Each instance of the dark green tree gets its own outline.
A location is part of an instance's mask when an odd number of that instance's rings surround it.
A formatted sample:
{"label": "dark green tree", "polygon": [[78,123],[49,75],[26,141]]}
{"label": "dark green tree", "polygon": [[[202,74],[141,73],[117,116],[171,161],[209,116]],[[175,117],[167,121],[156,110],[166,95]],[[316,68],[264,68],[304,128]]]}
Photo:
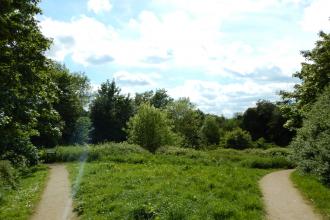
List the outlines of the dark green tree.
{"label": "dark green tree", "polygon": [[79,117],[76,122],[75,125],[71,139],[71,143],[77,144],[81,144],[88,143],[90,140],[91,122],[90,118],[86,116],[81,116],[83,117]]}
{"label": "dark green tree", "polygon": [[151,90],[152,91],[148,91],[141,93],[136,93],[134,101],[136,108],[138,108],[141,104],[145,103],[149,103],[155,107],[164,109],[169,103],[173,102],[173,98],[170,97],[165,89],[157,89],[155,92]]}
{"label": "dark green tree", "polygon": [[120,89],[116,85],[114,81],[108,81],[103,83],[91,105],[90,111],[90,115],[93,129],[91,135],[92,133],[92,142],[96,143],[106,141],[123,141],[127,139],[126,133],[122,130],[126,127],[127,122],[133,113],[133,102],[130,97],[120,94]]}
{"label": "dark green tree", "polygon": [[301,70],[295,73],[293,76],[299,78],[301,83],[295,85],[294,90],[295,91],[289,92],[282,91],[281,93],[283,100],[282,104],[281,109],[288,119],[286,123],[286,127],[294,130],[295,129],[301,127],[303,119],[309,111],[317,99],[317,98],[324,90],[324,88],[328,86],[330,82],[330,33],[319,32],[320,39],[316,43],[314,49],[301,52],[306,61],[301,64]]}
{"label": "dark green tree", "polygon": [[285,146],[288,145],[292,138],[293,132],[284,127],[285,119],[276,105],[268,101],[262,100],[257,102],[257,106],[252,108],[248,108],[244,113],[242,119],[242,128],[248,131],[251,135],[253,140],[255,141],[260,138],[264,138],[268,142],[273,142],[281,146]]}
{"label": "dark green tree", "polygon": [[40,118],[38,121],[38,126],[40,134],[32,139],[34,144],[38,146],[54,147],[58,144],[70,144],[76,123],[79,117],[81,117],[84,112],[84,107],[86,107],[89,100],[90,94],[89,95],[90,86],[88,78],[85,75],[77,73],[72,73],[64,66],[54,62],[50,67],[49,73],[51,77],[52,82],[56,89],[56,93],[57,101],[52,104],[54,108],[59,114],[61,120],[57,127],[60,127],[61,135],[51,132],[48,126],[50,120],[47,118]]}
{"label": "dark green tree", "polygon": [[35,164],[38,160],[36,148],[31,144],[30,137],[40,134],[37,128],[39,118],[44,118],[48,120],[47,125],[51,132],[60,133],[57,123],[59,119],[59,114],[51,107],[56,99],[56,94],[51,82],[51,78],[48,73],[49,62],[46,58],[44,54],[49,47],[50,41],[41,34],[36,17],[41,11],[37,6],[38,0],[15,1],[9,0],[0,0],[0,106],[0,154],[3,159],[9,159],[15,163],[20,163]]}

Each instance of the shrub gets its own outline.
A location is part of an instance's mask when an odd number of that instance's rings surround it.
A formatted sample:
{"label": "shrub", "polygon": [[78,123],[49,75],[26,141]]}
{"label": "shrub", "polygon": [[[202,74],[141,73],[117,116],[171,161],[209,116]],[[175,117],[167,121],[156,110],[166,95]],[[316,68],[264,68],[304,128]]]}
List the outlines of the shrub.
{"label": "shrub", "polygon": [[1,160],[0,163],[0,188],[5,188],[9,187],[10,188],[14,188],[16,187],[17,177],[17,173],[15,169],[12,166],[10,162],[5,160]]}
{"label": "shrub", "polygon": [[202,125],[201,132],[202,140],[208,145],[215,145],[219,143],[220,136],[220,132],[218,124],[215,117],[209,116],[207,116],[204,120],[203,127]]}
{"label": "shrub", "polygon": [[315,174],[318,178],[329,185],[330,185],[330,100],[330,87],[328,87],[315,103],[312,108],[306,116],[306,118],[303,123],[303,128],[298,129],[296,139],[290,144],[293,149],[293,159],[297,161],[298,169],[304,172],[309,173]]}
{"label": "shrub", "polygon": [[173,144],[175,141],[175,134],[171,131],[172,125],[167,117],[166,113],[148,104],[142,104],[139,109],[136,115],[130,118],[128,125],[127,131],[129,139],[128,141],[139,145],[153,153],[161,146]]}
{"label": "shrub", "polygon": [[252,168],[266,169],[285,168],[285,169],[294,167],[294,164],[287,159],[288,158],[283,157],[265,158],[256,157],[254,158],[250,158],[242,161],[241,164],[242,166]]}
{"label": "shrub", "polygon": [[225,135],[224,142],[224,147],[227,148],[239,149],[243,149],[247,148],[252,147],[252,140],[250,134],[246,131],[243,130],[239,128],[238,128],[234,130],[230,132],[229,132]]}

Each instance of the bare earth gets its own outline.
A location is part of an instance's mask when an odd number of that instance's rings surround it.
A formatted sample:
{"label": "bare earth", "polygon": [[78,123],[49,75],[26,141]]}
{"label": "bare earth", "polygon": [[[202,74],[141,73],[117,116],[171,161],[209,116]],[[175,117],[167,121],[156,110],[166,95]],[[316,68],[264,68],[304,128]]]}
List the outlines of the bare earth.
{"label": "bare earth", "polygon": [[64,165],[58,164],[54,164],[49,166],[51,168],[50,173],[49,179],[45,190],[43,194],[40,202],[38,205],[36,210],[31,219],[34,220],[63,220],[76,219],[72,211],[72,204],[70,184],[68,177],[68,173]]}
{"label": "bare earth", "polygon": [[266,206],[267,216],[266,218],[272,220],[317,220],[322,219],[321,216],[315,213],[312,208],[302,197],[297,189],[293,185],[290,179],[290,175],[293,170],[284,170],[271,173],[262,178],[260,184],[264,198],[264,201]]}

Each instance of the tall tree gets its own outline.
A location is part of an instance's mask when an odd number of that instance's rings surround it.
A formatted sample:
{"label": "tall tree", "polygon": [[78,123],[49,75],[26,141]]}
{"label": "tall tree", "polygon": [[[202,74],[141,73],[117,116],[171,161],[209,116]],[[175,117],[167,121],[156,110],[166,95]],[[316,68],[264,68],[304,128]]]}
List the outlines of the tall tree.
{"label": "tall tree", "polygon": [[157,89],[155,92],[151,90],[152,91],[148,91],[141,93],[136,93],[135,97],[134,102],[136,106],[137,107],[144,103],[148,103],[152,105],[157,108],[161,108],[163,109],[169,104],[172,102],[173,102],[173,98],[170,97],[165,89]]}
{"label": "tall tree", "polygon": [[208,145],[215,145],[219,144],[220,136],[220,130],[219,125],[215,116],[209,115],[207,115],[204,120],[203,124],[201,128],[201,135],[204,142]]}
{"label": "tall tree", "polygon": [[197,107],[190,102],[189,98],[181,98],[172,102],[167,106],[166,111],[168,112],[169,118],[173,121],[174,127],[174,131],[179,134],[183,137],[183,144],[188,147],[197,147],[200,143],[199,130],[203,122],[199,113],[195,108]]}
{"label": "tall tree", "polygon": [[288,145],[292,138],[293,132],[284,127],[285,119],[279,110],[278,106],[268,101],[262,100],[257,102],[257,106],[253,108],[249,108],[245,111],[243,115],[242,126],[245,130],[249,131],[251,135],[253,140],[257,140],[259,138],[263,138],[269,142],[274,142],[279,145],[282,146]]}
{"label": "tall tree", "polygon": [[324,88],[330,84],[330,33],[319,32],[320,39],[316,43],[315,48],[311,50],[303,51],[302,50],[302,54],[306,61],[301,64],[301,70],[296,73],[292,76],[300,78],[301,84],[296,84],[292,92],[281,91],[283,101],[281,108],[282,112],[284,112],[289,119],[286,123],[286,126],[291,129],[295,129],[301,127],[302,121],[305,116],[309,111],[315,102],[317,98],[324,90]]}
{"label": "tall tree", "polygon": [[120,94],[120,89],[116,85],[114,81],[108,81],[102,84],[95,99],[91,104],[90,115],[92,123],[93,128],[92,133],[92,141],[95,143],[105,141],[123,141],[127,139],[126,134],[123,129],[125,128],[127,122],[133,113],[133,106],[131,98],[127,96]]}
{"label": "tall tree", "polygon": [[40,135],[32,138],[33,142],[34,143],[39,146],[53,147],[58,144],[70,144],[76,123],[79,117],[81,117],[84,112],[84,107],[86,107],[89,99],[89,92],[90,86],[88,78],[84,75],[79,73],[72,73],[63,65],[53,62],[50,68],[49,72],[51,79],[53,83],[56,88],[56,93],[57,101],[53,105],[54,109],[59,113],[61,121],[60,122],[60,128],[61,134],[60,136],[56,134],[49,132],[49,129],[45,125],[48,120],[47,118],[43,118],[38,120],[38,126],[40,131]]}
{"label": "tall tree", "polygon": [[51,79],[48,73],[48,65],[49,63],[44,54],[49,47],[50,41],[44,37],[39,29],[36,17],[41,11],[37,6],[38,0],[13,1],[11,0],[0,0],[0,6],[0,94],[0,154],[2,158],[10,159],[16,162],[18,160],[25,161],[29,164],[36,163],[38,158],[36,148],[30,143],[30,137],[38,134],[37,123],[40,118],[47,118],[48,127],[53,132],[60,132],[56,123],[60,117],[52,107],[52,103],[56,100],[55,90],[51,83]]}
{"label": "tall tree", "polygon": [[297,130],[297,135],[293,142],[290,144],[293,149],[293,156],[300,170],[305,172],[314,174],[326,184],[330,186],[330,87],[327,87],[324,92],[320,95],[315,103],[307,114],[306,118],[303,122],[303,126]]}

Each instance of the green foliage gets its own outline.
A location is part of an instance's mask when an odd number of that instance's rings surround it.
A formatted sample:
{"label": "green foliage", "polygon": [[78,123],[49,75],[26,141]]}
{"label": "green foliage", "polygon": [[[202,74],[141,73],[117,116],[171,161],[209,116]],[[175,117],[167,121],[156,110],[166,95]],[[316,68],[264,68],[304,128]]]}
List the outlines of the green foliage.
{"label": "green foliage", "polygon": [[91,129],[91,121],[89,117],[84,116],[77,119],[73,132],[71,140],[71,143],[80,144],[88,143],[90,140],[89,136]]}
{"label": "green foliage", "polygon": [[294,183],[295,186],[303,193],[304,197],[308,199],[308,201],[312,203],[315,208],[323,215],[324,219],[330,219],[330,188],[325,186],[320,182],[318,180],[316,176],[303,174],[297,171],[296,171],[292,173],[291,178]]}
{"label": "green foliage", "polygon": [[109,141],[123,141],[127,139],[126,134],[123,129],[127,126],[125,125],[133,113],[133,108],[132,101],[129,96],[125,96],[120,94],[120,89],[116,85],[114,81],[108,81],[102,84],[101,87],[91,105],[90,113],[93,129],[91,133],[92,135],[92,142],[96,143],[100,142]]}
{"label": "green foliage", "polygon": [[285,157],[275,157],[263,158],[257,157],[259,158],[250,158],[242,161],[241,164],[242,166],[251,168],[268,169],[279,169],[277,168],[287,169],[294,168],[294,165]]}
{"label": "green foliage", "polygon": [[244,113],[242,117],[242,127],[250,133],[254,141],[260,138],[264,138],[268,142],[273,142],[280,146],[284,146],[288,145],[292,138],[293,132],[289,131],[288,129],[284,128],[284,124],[286,121],[279,109],[276,105],[268,101],[257,101],[257,106],[253,108],[248,108]]}
{"label": "green foliage", "polygon": [[145,148],[151,152],[155,152],[161,146],[173,144],[175,140],[175,135],[172,131],[172,126],[170,121],[167,117],[166,113],[148,104],[142,104],[139,109],[137,113],[129,120],[128,125],[127,131],[130,142],[137,144]]}
{"label": "green foliage", "polygon": [[236,129],[227,133],[226,134],[223,141],[224,145],[225,148],[242,149],[248,148],[252,146],[252,140],[250,134],[246,131],[243,130],[239,128]]}
{"label": "green foliage", "polygon": [[219,144],[220,136],[220,131],[218,123],[215,117],[209,115],[205,117],[203,124],[200,131],[203,142],[207,145],[215,145]]}
{"label": "green foliage", "polygon": [[57,122],[59,118],[57,112],[53,110],[52,104],[56,99],[54,87],[51,83],[48,71],[48,65],[49,63],[44,54],[49,47],[50,41],[44,37],[39,29],[36,18],[40,11],[37,5],[38,1],[11,1],[6,0],[1,1],[0,26],[0,109],[0,158],[13,160],[12,155],[16,154],[17,156],[25,158],[26,163],[31,164],[37,161],[37,154],[31,153],[33,146],[30,142],[30,137],[38,134],[37,122],[41,118],[47,118],[53,129],[57,131],[57,124],[52,122]]}
{"label": "green foliage", "polygon": [[170,97],[165,89],[157,89],[155,92],[151,90],[152,91],[148,91],[141,93],[136,93],[134,101],[136,107],[137,109],[140,105],[148,103],[155,107],[155,108],[159,108],[163,109],[167,107],[166,106],[172,102],[173,102],[173,98]]}
{"label": "green foliage", "polygon": [[296,139],[290,144],[294,151],[293,157],[297,162],[298,168],[303,172],[315,174],[319,178],[325,183],[330,184],[330,87],[327,87],[324,92],[318,99],[313,106],[306,116],[302,128],[298,129]]}
{"label": "green foliage", "polygon": [[329,86],[330,80],[330,34],[328,33],[320,32],[320,39],[315,43],[315,48],[309,51],[303,51],[302,54],[306,61],[302,65],[301,70],[295,73],[293,77],[298,77],[302,83],[295,85],[295,90],[292,92],[281,92],[283,100],[282,110],[286,115],[289,119],[286,124],[286,126],[292,129],[296,129],[302,126],[302,120],[312,107],[316,101],[318,96],[321,95],[326,87]]}
{"label": "green foliage", "polygon": [[52,75],[53,80],[56,85],[58,89],[58,95],[57,93],[58,101],[54,105],[55,110],[59,113],[64,124],[62,131],[62,137],[60,143],[63,144],[67,144],[71,143],[73,133],[78,120],[82,115],[85,107],[88,102],[90,96],[89,92],[90,86],[88,78],[85,75],[77,73],[70,73],[68,69],[64,66],[58,64],[54,64]]}
{"label": "green foliage", "polygon": [[13,189],[17,186],[18,177],[17,176],[17,171],[14,169],[9,161],[6,161],[0,160],[0,202],[3,198],[4,190]]}
{"label": "green foliage", "polygon": [[47,181],[48,170],[46,166],[38,166],[36,167],[32,167],[25,171],[24,174],[19,176],[19,181],[14,189],[6,189],[3,193],[3,197],[0,207],[0,219],[9,219],[14,220],[29,219],[38,202],[43,191],[45,185]]}
{"label": "green foliage", "polygon": [[181,136],[183,137],[183,145],[187,147],[196,147],[200,144],[199,129],[202,123],[201,115],[195,110],[195,106],[192,104],[188,98],[181,98],[175,101],[174,101],[167,105],[166,111],[169,117],[173,122],[174,125],[173,130]]}

